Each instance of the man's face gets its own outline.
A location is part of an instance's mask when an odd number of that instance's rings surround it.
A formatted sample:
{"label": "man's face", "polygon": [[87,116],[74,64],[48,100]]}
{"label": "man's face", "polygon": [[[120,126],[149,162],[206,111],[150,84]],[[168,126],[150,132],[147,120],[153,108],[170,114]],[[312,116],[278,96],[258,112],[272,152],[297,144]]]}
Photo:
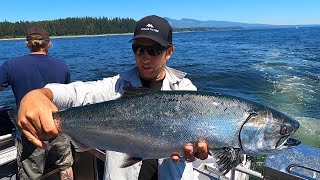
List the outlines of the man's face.
{"label": "man's face", "polygon": [[173,47],[166,49],[162,52],[158,55],[152,54],[150,55],[145,48],[149,48],[149,46],[151,50],[154,47],[160,47],[161,45],[154,41],[150,39],[144,38],[140,38],[135,40],[135,45],[140,48],[139,50],[140,54],[141,52],[143,53],[139,55],[135,54],[135,57],[137,65],[140,75],[140,77],[146,80],[160,80],[164,79],[165,75],[165,68],[167,60],[169,60],[173,51]]}

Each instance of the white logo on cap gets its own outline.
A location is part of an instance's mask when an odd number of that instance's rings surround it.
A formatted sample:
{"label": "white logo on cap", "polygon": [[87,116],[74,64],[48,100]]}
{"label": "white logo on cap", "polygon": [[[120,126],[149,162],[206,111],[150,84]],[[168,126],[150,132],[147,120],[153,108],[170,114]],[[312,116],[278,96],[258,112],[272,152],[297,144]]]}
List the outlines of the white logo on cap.
{"label": "white logo on cap", "polygon": [[155,27],[151,24],[147,24],[146,27],[142,28],[141,27],[141,31],[150,31],[159,32],[159,30],[154,28]]}
{"label": "white logo on cap", "polygon": [[147,24],[146,27],[153,28],[155,27],[151,24]]}

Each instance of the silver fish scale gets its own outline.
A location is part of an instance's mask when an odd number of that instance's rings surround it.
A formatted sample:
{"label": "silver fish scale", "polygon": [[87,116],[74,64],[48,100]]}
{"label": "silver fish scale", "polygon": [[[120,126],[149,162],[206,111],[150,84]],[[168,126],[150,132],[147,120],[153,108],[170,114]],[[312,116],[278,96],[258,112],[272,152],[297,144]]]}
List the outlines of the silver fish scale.
{"label": "silver fish scale", "polygon": [[59,117],[62,132],[67,134],[79,142],[87,146],[91,147],[128,153],[133,156],[148,158],[155,158],[168,157],[172,152],[181,150],[186,143],[204,139],[208,141],[210,148],[229,147],[239,147],[239,142],[238,137],[240,129],[252,109],[257,108],[255,104],[251,104],[235,98],[231,98],[227,96],[211,95],[203,95],[193,92],[159,92],[155,93],[145,94],[134,96],[124,96],[116,100],[91,105],[68,109],[57,113]]}

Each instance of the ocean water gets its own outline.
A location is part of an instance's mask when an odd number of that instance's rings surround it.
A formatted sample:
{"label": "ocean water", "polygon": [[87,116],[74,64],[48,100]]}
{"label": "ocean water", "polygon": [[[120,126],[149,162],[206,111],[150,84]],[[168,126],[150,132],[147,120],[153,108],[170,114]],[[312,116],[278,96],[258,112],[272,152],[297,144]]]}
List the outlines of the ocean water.
{"label": "ocean water", "polygon": [[[300,28],[252,30],[219,31],[203,32],[196,32],[174,33],[175,53],[168,62],[168,66],[187,72],[187,76],[197,86],[199,91],[216,92],[234,95],[264,104],[280,111],[298,120],[302,126],[294,136],[305,144],[320,148],[320,27],[316,28]],[[95,80],[114,75],[135,65],[134,59],[129,41],[132,35],[118,35],[114,36],[108,36],[73,38],[52,38],[53,46],[50,50],[50,54],[64,61],[70,66],[72,81],[82,81]],[[29,52],[25,45],[23,40],[12,40],[8,41],[0,41],[0,65],[8,58],[24,55]],[[14,98],[10,88],[6,88],[0,95],[0,106],[14,106]]]}

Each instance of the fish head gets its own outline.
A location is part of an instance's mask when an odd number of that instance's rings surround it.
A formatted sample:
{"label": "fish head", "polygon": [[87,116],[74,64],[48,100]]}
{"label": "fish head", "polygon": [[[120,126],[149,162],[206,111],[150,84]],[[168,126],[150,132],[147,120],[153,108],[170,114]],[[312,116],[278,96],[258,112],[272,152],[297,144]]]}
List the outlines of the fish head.
{"label": "fish head", "polygon": [[301,142],[290,138],[297,130],[299,127],[299,122],[287,116],[282,113],[272,109],[264,109],[262,110],[249,113],[246,120],[241,129],[239,135],[240,146],[243,151],[247,154],[260,155],[268,154],[278,150],[280,150],[299,145]]}

